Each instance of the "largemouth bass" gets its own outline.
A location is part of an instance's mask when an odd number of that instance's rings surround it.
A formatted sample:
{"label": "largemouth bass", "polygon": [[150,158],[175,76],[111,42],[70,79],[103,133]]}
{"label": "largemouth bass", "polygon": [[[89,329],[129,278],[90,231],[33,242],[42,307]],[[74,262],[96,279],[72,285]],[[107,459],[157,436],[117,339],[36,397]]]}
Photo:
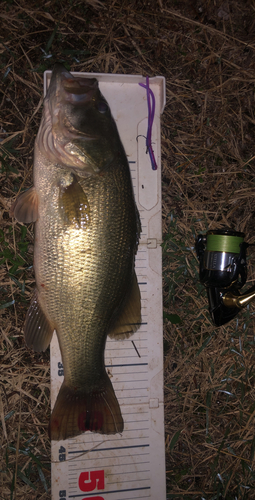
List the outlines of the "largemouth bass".
{"label": "largemouth bass", "polygon": [[19,196],[12,207],[11,214],[20,222],[35,222],[34,266],[36,281],[36,288],[25,321],[24,330],[26,345],[37,351],[44,351],[50,343],[54,329],[57,333],[64,369],[64,380],[59,392],[52,414],[49,429],[51,438],[57,440],[75,436],[88,430],[106,434],[123,432],[123,421],[119,405],[104,365],[104,352],[107,335],[118,338],[124,338],[136,331],[141,321],[140,293],[134,268],[134,264],[140,233],[140,221],[134,198],[128,162],[113,118],[108,105],[101,93],[96,79],[74,77],[61,65],[56,65],[52,74],[50,85],[45,99],[42,119],[35,142],[33,175],[34,186]]}

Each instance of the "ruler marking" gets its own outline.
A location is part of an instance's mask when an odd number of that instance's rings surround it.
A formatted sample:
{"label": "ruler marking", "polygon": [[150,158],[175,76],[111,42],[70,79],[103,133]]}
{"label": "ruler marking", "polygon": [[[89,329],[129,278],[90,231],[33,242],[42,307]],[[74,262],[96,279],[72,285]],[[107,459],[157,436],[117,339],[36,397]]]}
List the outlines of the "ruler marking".
{"label": "ruler marking", "polygon": [[[148,477],[143,478],[145,479],[137,479],[133,478],[125,480],[121,481],[123,480],[118,481],[114,480],[114,477],[110,479],[112,479],[112,481],[108,481],[107,484],[111,484],[128,483],[132,483],[135,481],[139,481],[137,482],[144,481],[148,481],[150,480],[150,476]],[[134,471],[127,472],[129,471],[123,472],[119,472],[115,474],[108,474],[108,478],[110,478],[110,476],[125,476],[125,474],[138,474],[138,473],[135,469]],[[139,470],[139,473],[147,473],[151,471],[147,469],[145,470]]]}
{"label": "ruler marking", "polygon": [[[148,495],[144,496],[139,495],[139,497],[133,497],[132,495],[132,498],[130,497],[129,496],[124,498],[123,496],[121,500],[134,500],[147,499],[147,500],[149,499]],[[150,497],[151,499],[151,496]]]}
{"label": "ruler marking", "polygon": [[[113,347],[110,351],[115,351],[120,352],[119,358],[131,358],[137,359],[137,357],[132,353],[134,353],[134,347],[129,347],[125,346],[123,347],[117,348]],[[127,356],[124,356],[122,352],[120,351],[129,352],[133,354],[128,354]],[[148,349],[148,347],[146,346],[142,347],[141,345],[141,349]],[[139,338],[137,341],[135,338],[135,342],[139,343]],[[111,356],[109,355],[108,355],[109,357]],[[145,355],[144,356],[145,358]]]}
{"label": "ruler marking", "polygon": [[137,401],[135,401],[135,397],[129,396],[131,397],[126,397],[120,398],[120,395],[119,398],[121,400],[121,404],[123,405],[127,404],[126,405],[138,404],[139,405],[147,405],[149,404],[149,400],[148,396],[143,396],[141,399],[138,395],[137,397]]}
{"label": "ruler marking", "polygon": [[[111,482],[107,482],[108,485],[112,484],[116,484],[116,486],[126,483],[126,487],[130,485],[127,483],[134,483],[135,479],[128,479],[130,480],[126,480],[120,481],[122,480],[116,481],[118,480]],[[140,483],[146,481],[148,482],[149,477],[145,477],[144,479],[139,479],[139,484],[142,484]]]}
{"label": "ruler marking", "polygon": [[[121,384],[125,382],[125,383],[129,384],[129,387],[125,385],[125,389],[130,390],[134,390],[135,388],[133,384],[144,383],[144,384],[148,383],[148,378],[145,379],[147,380],[134,380],[133,383],[131,382],[129,377],[127,378],[126,379],[126,375],[129,375],[129,373],[118,373],[120,374],[115,374],[117,379],[116,381],[115,379],[115,384]],[[140,388],[136,386],[137,390],[138,389]],[[130,383],[131,384],[133,385],[130,386]],[[143,373],[142,373],[143,375],[145,374]],[[134,373],[133,371],[132,373]],[[140,374],[139,372],[138,374]],[[142,388],[144,388],[143,386]]]}
{"label": "ruler marking", "polygon": [[[147,423],[147,424],[151,421],[148,419],[144,419],[142,420],[138,420],[140,421],[134,420],[133,421],[127,420],[127,424],[143,424]],[[136,428],[132,428],[134,429],[129,429],[129,432],[134,431],[140,430]],[[143,436],[142,439],[145,439],[146,437],[146,436]],[[150,428],[148,427],[146,427],[145,430]],[[132,438],[129,439],[136,439],[136,437]],[[150,437],[148,436],[147,436],[148,439]]]}
{"label": "ruler marking", "polygon": [[[150,451],[149,450],[143,453],[136,453],[135,457],[129,454],[125,454],[116,456],[109,455],[111,456],[105,456],[101,457],[101,460],[110,459],[110,458],[114,460],[116,459],[123,458],[129,458],[133,460],[138,458],[139,457],[148,456],[150,455]],[[86,454],[86,457],[77,457],[75,463],[71,464],[71,461],[70,464],[71,466],[75,467],[76,465],[79,461],[85,461],[90,460],[88,461],[97,460],[97,458],[92,458],[87,456],[89,454],[85,452]],[[100,451],[101,453],[105,450],[101,449]],[[140,462],[135,462],[135,464],[139,463]],[[93,450],[88,450],[91,451]]]}
{"label": "ruler marking", "polygon": [[[145,371],[147,372],[142,371],[138,371],[138,372],[133,371],[130,373],[134,374],[139,375],[143,374],[147,374],[149,372]],[[123,372],[114,371],[113,374],[114,376],[121,375],[123,374],[124,376]],[[126,374],[128,375],[129,373],[127,372],[125,372],[125,376]]]}
{"label": "ruler marking", "polygon": [[[139,345],[139,340],[136,340],[137,345],[138,343],[138,348],[141,350],[145,351],[145,354],[143,354],[142,358],[148,357],[147,352],[148,349],[147,346],[142,347],[144,346]],[[114,351],[123,351],[127,352],[129,351],[134,352],[134,348],[126,348],[124,347],[120,349],[111,349]],[[123,359],[127,358],[131,358],[132,361],[132,358],[136,359],[138,358],[130,354],[126,356],[122,355],[124,354],[120,352],[120,356],[117,357]],[[110,359],[110,356],[109,357]]]}
{"label": "ruler marking", "polygon": [[[127,358],[131,358],[137,359],[137,356],[134,355],[134,346],[130,347],[125,346],[120,348],[114,348],[110,350],[120,352],[120,355],[117,357],[122,359]],[[147,357],[148,348],[145,344],[145,346],[140,345],[140,343],[139,339],[135,339],[136,344],[138,344],[138,348],[146,352],[143,354],[143,358]],[[129,355],[123,355],[123,352],[127,353],[127,354]],[[110,354],[106,356],[110,358],[111,358]],[[128,354],[130,351],[132,354]],[[116,354],[115,355],[117,358]],[[107,363],[107,358],[106,361]]]}
{"label": "ruler marking", "polygon": [[[128,360],[132,361],[133,359],[131,358],[133,358],[137,359],[137,355],[136,357],[130,355],[124,356],[121,352],[119,356],[115,355],[118,361],[121,360]],[[140,360],[142,356],[143,361],[144,360],[148,358],[148,357],[146,349],[148,348],[144,347],[139,347],[138,345],[138,349],[141,351],[145,351],[145,353],[140,356]],[[124,376],[129,371],[127,370],[126,370],[122,372]],[[108,361],[109,362],[110,360],[110,356]],[[107,360],[106,361],[107,363]],[[133,371],[132,372],[133,374]]]}
{"label": "ruler marking", "polygon": [[[116,380],[117,387],[116,385],[115,387],[115,381],[114,383],[115,388],[116,386],[116,390],[117,392],[122,391],[123,393],[123,387],[122,387],[124,383],[130,383],[130,380],[128,379],[124,379],[120,381]],[[132,387],[128,386],[130,387],[125,387],[125,392],[123,395],[124,398],[127,393],[129,394],[133,394],[131,393],[136,390],[136,388],[134,387]],[[145,383],[142,387],[137,387],[137,391],[139,389],[143,390],[147,389],[146,384]],[[141,381],[136,381],[139,382]]]}
{"label": "ruler marking", "polygon": [[[117,347],[113,345],[111,349],[107,349],[107,356],[105,357],[111,357],[109,353],[113,351],[122,352],[120,351],[128,352],[132,353],[132,355],[124,356],[126,357],[135,358],[136,360],[136,356],[134,354],[134,350],[133,345],[127,345],[128,344]],[[148,349],[148,346],[143,341],[143,345],[141,345],[142,343],[139,338],[134,338],[134,341],[139,345],[141,349]],[[124,357],[122,354],[121,357]],[[132,340],[131,343],[132,344]]]}
{"label": "ruler marking", "polygon": [[[150,456],[150,452],[148,451],[149,452],[136,454],[135,456],[131,456],[130,454],[126,454],[115,456],[109,455],[111,456],[104,456],[100,457],[100,461],[107,460],[111,459],[112,461],[119,460],[119,458],[128,459],[129,457],[131,461],[132,459],[132,462],[127,464],[117,464],[116,467],[124,465],[133,465],[131,464],[137,465],[140,463],[151,463],[149,462],[141,462],[139,461],[139,457],[146,457]],[[71,466],[73,471],[79,462],[83,462],[99,460],[95,457],[96,458],[86,457],[88,458],[81,457],[77,457],[74,464],[69,464],[70,468]],[[110,465],[111,460],[110,462],[106,465]],[[135,462],[134,459],[138,459]]]}
{"label": "ruler marking", "polygon": [[[105,360],[107,363],[107,358],[112,358],[111,353],[113,350],[114,352],[114,356],[117,357],[117,353],[120,352],[119,358],[125,358],[129,357],[132,361],[132,358],[137,360],[137,356],[135,354],[134,348],[131,340],[129,344],[123,344],[118,347],[119,346],[113,345],[112,346],[112,347],[106,349]],[[134,341],[143,349],[147,349],[148,352],[148,347],[146,344],[146,340],[144,341],[140,341],[140,339],[135,337],[133,337]],[[127,355],[129,356],[124,356],[123,352],[131,353]],[[147,333],[144,329],[142,333],[146,334]]]}
{"label": "ruler marking", "polygon": [[[147,500],[146,499],[148,500],[150,498],[146,495],[147,496],[143,496],[139,495],[139,497],[133,497],[133,495],[131,499],[131,497],[126,497],[124,498],[123,496],[121,500],[138,500],[143,499]],[[151,499],[151,496],[150,497]]]}
{"label": "ruler marking", "polygon": [[[137,376],[142,375],[148,375],[147,369],[146,371],[140,371],[142,370],[137,371],[127,372],[124,373],[120,371],[119,372],[114,370],[112,373],[114,378],[114,379],[123,375],[123,376],[132,374],[136,374]],[[117,383],[117,380],[114,382]]]}
{"label": "ruler marking", "polygon": [[[126,473],[130,475],[130,476],[133,474],[139,474],[139,472],[141,472],[145,474],[149,472],[150,474],[150,469],[146,469],[142,470],[140,469],[139,471],[135,470],[131,471],[126,471],[114,473],[108,473],[108,477],[113,476],[119,476],[119,477],[126,474]],[[73,478],[69,477],[70,483],[70,484],[74,484],[70,482],[73,480],[71,479]],[[131,480],[126,480],[130,482],[132,481],[132,482],[136,479],[129,479]],[[92,468],[88,468],[85,470],[89,471],[93,469]],[[108,484],[113,484],[109,482],[108,482]],[[93,470],[95,470],[94,468]],[[145,479],[147,479],[146,477]],[[142,480],[144,480],[143,478]],[[74,476],[74,473],[73,474]]]}
{"label": "ruler marking", "polygon": [[[129,411],[125,413],[125,411],[123,412],[127,415],[135,415],[140,414],[140,410],[139,412],[135,411]],[[141,413],[145,415],[145,414],[149,414],[149,408],[148,410],[145,408],[142,409],[146,411],[142,411]],[[123,410],[126,410],[126,408],[123,408]]]}
{"label": "ruler marking", "polygon": [[148,366],[148,363],[135,363],[131,364],[119,364],[109,365],[105,365],[106,368],[116,367],[120,367],[135,366]]}
{"label": "ruler marking", "polygon": [[[136,340],[137,341],[143,342],[147,342],[148,338],[146,337],[140,337],[141,332],[139,330],[139,335],[137,331],[134,337]],[[111,346],[116,343],[119,342],[119,343],[121,346],[120,341],[114,341],[113,339],[112,339],[109,341]],[[126,339],[122,341],[126,344],[125,345],[129,342],[130,342],[130,339]],[[106,351],[111,350],[112,347],[108,347],[107,346]],[[142,315],[145,316],[147,315]]]}
{"label": "ruler marking", "polygon": [[[117,358],[117,361],[125,360],[129,360],[132,361],[133,359],[137,359],[137,355],[136,357],[131,355],[123,356],[125,355],[120,354],[118,357],[116,354],[115,358]],[[148,358],[148,355],[147,354],[143,354],[142,357],[143,359]],[[115,365],[110,365],[113,366]],[[124,375],[124,372],[123,373]]]}
{"label": "ruler marking", "polygon": [[[87,454],[91,452],[98,451],[93,449],[95,447],[91,447],[93,448],[85,451],[81,449],[70,451],[69,450],[68,455],[80,455]],[[145,441],[145,442],[144,446],[142,444],[141,447],[147,446],[146,445],[146,441],[147,443],[149,438],[148,432],[147,435],[141,437],[140,439]],[[133,431],[138,431],[145,430],[149,431],[149,427],[144,428],[140,429],[134,429]],[[137,441],[137,437],[131,437],[131,435],[128,439],[131,441],[134,440],[136,443]],[[100,449],[100,453],[106,451],[103,449],[104,448]],[[122,448],[115,447],[117,448],[112,448],[116,450],[121,449]],[[75,462],[71,465],[75,466]],[[129,432],[133,432],[130,429]],[[132,445],[131,448],[133,448]]]}
{"label": "ruler marking", "polygon": [[[150,463],[150,461],[145,462],[141,461],[134,461],[134,457],[132,457],[129,455],[122,455],[114,457],[110,456],[106,456],[100,457],[100,463],[102,468],[107,467],[114,467],[116,468],[128,465],[132,465],[137,466],[144,463]],[[80,470],[80,466],[79,465],[80,463],[84,464],[87,462],[91,463],[91,461],[99,460],[97,458],[93,458],[93,460],[90,456],[90,458],[85,458],[81,459],[77,458],[76,460],[76,464],[73,466],[69,463],[70,470],[74,471],[76,470]],[[118,460],[123,458],[132,460],[132,462],[124,463],[122,462],[121,464],[117,462]],[[150,456],[150,453],[146,453],[144,454],[140,454],[136,456],[136,458],[141,457],[146,457]],[[86,468],[87,470],[87,465]]]}
{"label": "ruler marking", "polygon": [[[117,464],[116,467],[123,467],[121,466],[130,467],[135,467],[135,469],[133,472],[132,470],[128,472],[128,474],[135,473],[139,474],[140,471],[143,472],[145,471],[140,469],[138,470],[136,469],[137,465],[146,465],[150,464],[150,461],[140,461],[142,462],[130,463],[125,463]],[[77,477],[77,471],[80,471],[80,467],[79,466],[75,467],[77,468],[73,467],[72,471],[68,473],[69,478],[70,477],[72,476]],[[96,470],[100,470],[99,467],[92,467],[87,466],[86,469],[86,471]],[[112,475],[116,475],[125,474],[125,470],[124,472],[119,472],[112,473]],[[127,458],[126,456],[123,458]],[[114,457],[117,458],[119,457]]]}
{"label": "ruler marking", "polygon": [[[141,445],[123,446],[118,447],[104,448],[98,448],[90,450],[84,450],[81,452],[88,452],[92,451],[94,452],[101,451],[105,451],[122,449],[139,448],[144,447],[148,447],[151,445],[149,444],[144,444],[146,445]],[[80,453],[80,451],[69,451],[68,454]]]}
{"label": "ruler marking", "polygon": [[[107,483],[108,485],[115,484],[118,486],[119,484],[123,484],[124,485],[126,483],[134,483],[135,479],[128,479],[130,480],[126,480],[120,481],[122,480],[116,481],[118,480],[110,482],[108,481]],[[148,477],[143,478],[145,479],[139,479],[139,484],[144,481],[149,482],[147,481],[151,478]],[[126,484],[127,486],[129,485],[127,484]]]}
{"label": "ruler marking", "polygon": [[103,494],[103,495],[107,494],[131,492],[132,491],[146,490],[150,490],[152,488],[149,486],[145,487],[133,488],[129,489],[117,490],[108,491],[102,490],[104,491],[98,490],[98,492],[96,493],[91,493],[85,494],[87,493],[72,495],[70,495],[69,498],[75,498],[82,497],[84,498],[90,496],[98,496],[99,494]]}
{"label": "ruler marking", "polygon": [[[115,387],[116,385],[117,384],[122,383],[126,383],[131,381],[128,379],[122,379],[124,380],[119,381],[121,380],[115,381]],[[148,379],[144,380],[140,380],[134,381],[132,385],[135,383],[139,382],[143,382],[147,383],[148,381]],[[134,373],[133,371],[132,373]],[[137,389],[139,389],[138,387]]]}
{"label": "ruler marking", "polygon": [[[117,474],[119,476],[127,474],[125,473],[130,474],[138,474],[138,472],[136,469],[135,471],[131,471],[119,472]],[[139,470],[139,472],[150,472],[150,469],[146,469],[144,470]],[[115,474],[117,473],[108,473],[108,477],[111,476],[117,475]]]}
{"label": "ruler marking", "polygon": [[[128,391],[131,392],[135,390],[136,390],[136,388],[127,388],[125,389],[128,393]],[[147,392],[148,388],[142,387],[138,388],[137,387],[137,390],[141,390],[142,391],[146,390]],[[116,388],[116,392],[122,391],[122,389],[117,387]],[[141,397],[145,397],[141,394],[140,395]],[[122,382],[121,383],[121,384],[125,382],[124,381]],[[134,396],[129,396],[132,397]],[[125,397],[124,395],[123,397]]]}
{"label": "ruler marking", "polygon": [[[94,440],[92,441],[87,441],[86,443],[89,447],[90,443],[93,447],[97,445],[95,444],[102,443],[102,440]],[[118,444],[121,438],[122,441],[122,437],[118,437],[120,438],[113,438],[108,441],[105,442],[108,443],[112,443],[117,442]],[[70,443],[70,447],[72,444],[74,448],[76,446],[81,446],[82,443]],[[143,420],[139,421],[136,420],[133,422],[138,423],[143,422]],[[131,439],[138,439],[135,437],[131,438],[127,438],[130,440]],[[82,451],[79,447],[79,451],[82,453],[83,453],[83,449]],[[141,438],[145,439],[146,435]],[[145,420],[145,422],[149,422],[149,420]],[[126,415],[129,415],[127,412]],[[149,436],[146,437],[149,439]],[[140,411],[139,413],[136,414],[140,414]],[[70,453],[70,451],[67,452]],[[135,428],[134,431],[136,430]],[[131,415],[133,415],[132,413]]]}
{"label": "ruler marking", "polygon": [[[130,383],[130,375],[135,373],[138,375],[136,376],[141,375],[146,376],[147,383],[148,381],[148,371],[147,369],[139,370],[136,372],[133,371],[128,369],[124,371],[117,371],[117,365],[110,365],[108,366],[107,367],[108,373],[112,374],[112,376],[116,383],[122,382],[126,381]],[[110,371],[111,366],[116,366],[116,371],[114,370]],[[141,380],[136,380],[135,383],[142,382],[144,382]]]}
{"label": "ruler marking", "polygon": [[[127,429],[126,430],[127,433],[138,431],[145,431],[145,430],[149,431],[150,427],[141,427],[143,428]],[[147,439],[150,437],[148,436],[144,436],[143,439]],[[138,439],[134,437],[134,438],[131,439]]]}
{"label": "ruler marking", "polygon": [[[118,345],[119,347],[119,349],[123,349],[122,348],[126,349],[128,343],[130,346],[130,339],[123,339],[123,344],[119,341],[120,340],[116,341],[112,339],[110,341],[110,347],[106,347],[106,351],[110,351],[115,347],[113,346]],[[138,334],[138,333],[133,336],[137,342],[147,342],[148,338],[146,336],[145,338],[141,337]],[[145,321],[144,324],[147,324]],[[141,333],[139,330],[139,334]],[[132,346],[128,347],[131,348],[131,347]],[[142,332],[145,333],[147,332]],[[124,343],[124,347],[123,346]],[[118,344],[117,343],[118,341]]]}
{"label": "ruler marking", "polygon": [[[130,347],[125,346],[121,347],[121,346],[119,347],[113,347],[109,350],[110,352],[115,351],[122,351],[129,352],[127,351],[133,352],[134,350],[134,348],[130,346]],[[133,355],[132,357],[132,355],[124,356],[122,355],[121,357],[131,357],[137,358]],[[146,346],[142,347],[141,345],[141,349],[148,349],[148,347]],[[135,339],[135,342],[138,343],[139,343],[139,339]],[[133,345],[133,341],[131,341],[132,343]]]}
{"label": "ruler marking", "polygon": [[[136,424],[139,422],[140,423],[147,423],[151,420],[147,419],[142,419],[144,420],[138,420],[140,421],[134,420],[126,420],[127,424],[137,423]],[[129,429],[132,430],[139,430],[137,429]],[[150,427],[145,428],[147,429]],[[135,437],[134,439],[136,439]]]}

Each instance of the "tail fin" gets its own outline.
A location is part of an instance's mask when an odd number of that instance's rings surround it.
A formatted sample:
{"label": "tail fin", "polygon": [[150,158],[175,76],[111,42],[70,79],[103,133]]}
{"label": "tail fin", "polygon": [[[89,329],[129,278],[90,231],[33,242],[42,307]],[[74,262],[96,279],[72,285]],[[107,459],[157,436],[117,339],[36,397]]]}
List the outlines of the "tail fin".
{"label": "tail fin", "polygon": [[90,431],[105,434],[113,434],[123,432],[124,425],[119,405],[110,380],[105,372],[103,383],[103,388],[99,390],[92,390],[91,392],[79,391],[67,385],[65,380],[60,389],[51,417],[49,425],[49,435],[52,440],[62,440],[76,436],[86,431]]}

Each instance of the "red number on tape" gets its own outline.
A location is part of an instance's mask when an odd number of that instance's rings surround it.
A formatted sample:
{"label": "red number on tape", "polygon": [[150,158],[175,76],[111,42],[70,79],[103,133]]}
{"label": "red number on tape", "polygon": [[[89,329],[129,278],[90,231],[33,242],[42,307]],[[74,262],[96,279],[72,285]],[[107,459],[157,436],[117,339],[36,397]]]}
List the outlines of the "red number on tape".
{"label": "red number on tape", "polygon": [[[99,470],[101,471],[96,471],[82,472],[79,477],[79,487],[82,492],[90,492],[96,489],[104,489],[105,486],[104,481],[104,470]],[[96,496],[93,500],[97,500]],[[98,500],[101,498],[99,497],[98,496]]]}
{"label": "red number on tape", "polygon": [[94,496],[92,497],[88,497],[81,499],[84,500],[104,500],[104,498],[100,496],[96,496],[96,497]]}

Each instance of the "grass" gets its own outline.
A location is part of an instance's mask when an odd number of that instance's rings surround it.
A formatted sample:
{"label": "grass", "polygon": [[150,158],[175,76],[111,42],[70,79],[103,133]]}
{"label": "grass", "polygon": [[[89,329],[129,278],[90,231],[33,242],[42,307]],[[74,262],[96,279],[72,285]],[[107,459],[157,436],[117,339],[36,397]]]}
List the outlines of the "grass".
{"label": "grass", "polygon": [[[198,264],[194,249],[195,235],[227,226],[245,233],[247,242],[254,243],[254,140],[255,130],[254,101],[254,35],[255,11],[253,2],[206,0],[199,2],[173,0],[103,1],[95,5],[78,0],[63,2],[52,0],[40,6],[35,0],[6,0],[1,3],[0,66],[0,114],[0,218],[0,332],[0,419],[2,430],[0,437],[0,499],[50,500],[50,444],[46,430],[50,412],[49,377],[49,353],[37,354],[27,350],[23,339],[22,326],[34,284],[33,268],[33,227],[16,224],[9,218],[9,210],[17,193],[31,186],[34,141],[41,118],[43,71],[51,68],[56,61],[65,62],[67,70],[166,76],[167,100],[162,120],[163,265],[165,400],[165,422],[168,499],[244,500],[255,498],[254,419],[255,414],[254,369],[254,308],[252,304],[224,327],[216,328],[211,323],[205,291],[199,281]],[[252,247],[248,251],[248,288],[255,280]]]}
{"label": "grass", "polygon": [[[169,498],[203,498],[208,499],[235,498],[242,499],[251,498],[255,483],[254,458],[255,439],[252,425],[255,413],[254,394],[254,353],[253,314],[250,307],[226,327],[216,328],[211,325],[204,288],[199,283],[197,259],[194,254],[195,228],[202,221],[193,217],[186,228],[182,226],[182,220],[170,214],[165,220],[167,229],[164,240],[163,249],[165,312],[165,345],[166,445],[168,464],[167,476],[169,487]],[[178,310],[178,321],[172,312]],[[205,477],[208,485],[204,488]]]}

